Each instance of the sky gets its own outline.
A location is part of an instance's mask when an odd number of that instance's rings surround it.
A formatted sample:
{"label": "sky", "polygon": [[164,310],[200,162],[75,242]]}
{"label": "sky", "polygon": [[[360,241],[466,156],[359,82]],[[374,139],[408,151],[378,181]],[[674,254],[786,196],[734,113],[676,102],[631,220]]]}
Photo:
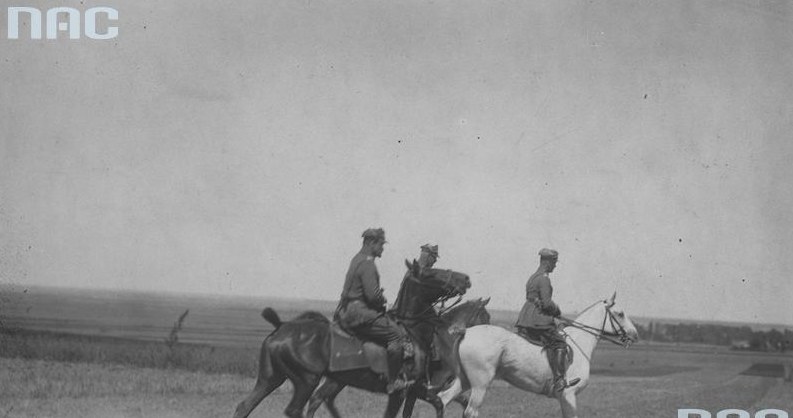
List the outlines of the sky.
{"label": "sky", "polygon": [[620,305],[633,316],[792,324],[793,186],[793,140],[793,5],[782,1],[403,1],[185,1],[27,1],[42,10],[57,4],[80,9],[100,5],[118,8],[119,37],[112,40],[6,40],[6,8],[22,4],[0,0],[0,202],[0,283],[337,300],[350,259],[360,248],[363,229],[384,227],[389,242],[378,264],[387,298],[394,300],[407,260],[417,257],[422,243],[439,244],[441,266],[470,274],[473,285],[467,297],[490,297],[493,308],[520,310],[527,278],[536,270],[541,247],[557,249],[561,257],[552,278],[555,300],[570,313],[617,292]]}

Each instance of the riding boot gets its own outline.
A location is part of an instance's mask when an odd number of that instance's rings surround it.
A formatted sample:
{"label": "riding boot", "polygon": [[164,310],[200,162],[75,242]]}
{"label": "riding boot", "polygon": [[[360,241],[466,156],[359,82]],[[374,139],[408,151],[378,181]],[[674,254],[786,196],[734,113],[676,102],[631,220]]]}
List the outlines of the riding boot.
{"label": "riding boot", "polygon": [[388,379],[386,390],[388,394],[407,388],[408,384],[405,380],[399,377],[402,368],[403,350],[401,342],[397,341],[389,343],[387,347]]}
{"label": "riding boot", "polygon": [[554,376],[554,391],[558,392],[570,387],[574,386],[580,382],[580,378],[575,378],[569,382],[566,380],[567,360],[567,349],[566,348],[558,348],[553,350],[553,355],[554,359],[551,363]]}

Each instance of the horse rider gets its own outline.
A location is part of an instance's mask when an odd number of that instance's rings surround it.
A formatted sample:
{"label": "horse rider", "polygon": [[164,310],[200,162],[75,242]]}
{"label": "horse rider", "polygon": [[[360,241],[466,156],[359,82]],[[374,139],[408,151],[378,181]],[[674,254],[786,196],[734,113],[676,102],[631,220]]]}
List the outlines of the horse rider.
{"label": "horse rider", "polygon": [[[438,252],[438,246],[427,243],[427,244],[420,246],[421,251],[417,262],[420,270],[428,269],[432,268],[439,257]],[[413,275],[413,273],[409,268],[402,281],[407,280]],[[398,296],[397,302],[399,298]]]}
{"label": "horse rider", "polygon": [[374,262],[376,257],[381,257],[386,240],[384,230],[380,228],[363,231],[363,247],[352,259],[347,273],[340,301],[335,313],[335,318],[343,328],[357,337],[377,343],[386,347],[388,362],[388,383],[386,389],[389,394],[404,389],[408,386],[408,382],[399,376],[402,365],[403,346],[408,343],[408,337],[402,328],[393,320],[386,315],[386,299],[380,286],[380,277]]}
{"label": "horse rider", "polygon": [[438,245],[432,245],[428,243],[420,247],[421,251],[418,261],[420,268],[432,268],[436,262],[439,257]]}
{"label": "horse rider", "polygon": [[[420,271],[432,268],[439,257],[438,252],[438,245],[433,245],[428,243],[420,247],[421,251],[417,261]],[[406,357],[411,357],[414,351],[412,344],[407,344],[405,347]],[[403,279],[403,283],[407,280],[411,279],[414,273],[411,269],[408,269]],[[400,299],[402,296],[400,288],[400,294],[398,294],[395,306],[399,306]],[[432,325],[428,323],[424,323],[417,325],[418,327]],[[430,311],[434,314],[438,314],[436,310],[433,307]],[[429,350],[431,347],[425,347],[423,348]],[[428,332],[433,332],[434,328]],[[421,278],[421,272],[418,277]]]}
{"label": "horse rider", "polygon": [[551,285],[549,274],[554,271],[558,260],[558,252],[551,249],[544,248],[539,252],[540,258],[540,264],[536,272],[529,279],[526,284],[526,301],[523,306],[516,324],[519,334],[531,340],[539,340],[548,351],[548,357],[553,375],[553,390],[557,392],[577,384],[581,380],[577,378],[567,383],[565,376],[567,365],[567,345],[564,337],[557,329],[554,318],[561,316],[561,311],[557,304],[552,300],[553,289]]}

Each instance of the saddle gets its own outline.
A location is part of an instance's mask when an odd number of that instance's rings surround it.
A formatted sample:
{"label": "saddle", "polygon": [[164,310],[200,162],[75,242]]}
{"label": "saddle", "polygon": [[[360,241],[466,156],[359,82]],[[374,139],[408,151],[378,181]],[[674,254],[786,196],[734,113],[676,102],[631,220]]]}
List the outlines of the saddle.
{"label": "saddle", "polygon": [[[345,331],[341,327],[337,322],[333,322],[330,326],[330,358],[329,371],[334,372],[364,368],[369,368],[377,373],[386,374],[388,369],[386,348],[373,342],[361,340]],[[405,358],[412,357],[412,353],[405,352]],[[416,351],[415,342],[412,342],[413,348]]]}
{"label": "saddle", "polygon": [[[528,342],[536,346],[541,347],[543,351],[546,351],[548,347],[543,343],[543,341],[535,336],[528,335],[520,332],[515,333]],[[572,348],[568,342],[566,344],[568,363],[571,363],[573,360],[574,352]]]}

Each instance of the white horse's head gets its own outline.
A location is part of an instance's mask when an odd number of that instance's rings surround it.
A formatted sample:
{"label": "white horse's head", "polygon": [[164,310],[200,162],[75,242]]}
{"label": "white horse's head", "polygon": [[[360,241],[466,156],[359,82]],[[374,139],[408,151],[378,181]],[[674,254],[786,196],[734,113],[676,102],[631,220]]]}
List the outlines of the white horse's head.
{"label": "white horse's head", "polygon": [[613,295],[608,299],[603,301],[606,312],[606,316],[603,329],[604,335],[609,336],[617,337],[626,347],[639,340],[637,329],[628,316],[620,306],[616,304],[615,300],[616,296],[616,290]]}

